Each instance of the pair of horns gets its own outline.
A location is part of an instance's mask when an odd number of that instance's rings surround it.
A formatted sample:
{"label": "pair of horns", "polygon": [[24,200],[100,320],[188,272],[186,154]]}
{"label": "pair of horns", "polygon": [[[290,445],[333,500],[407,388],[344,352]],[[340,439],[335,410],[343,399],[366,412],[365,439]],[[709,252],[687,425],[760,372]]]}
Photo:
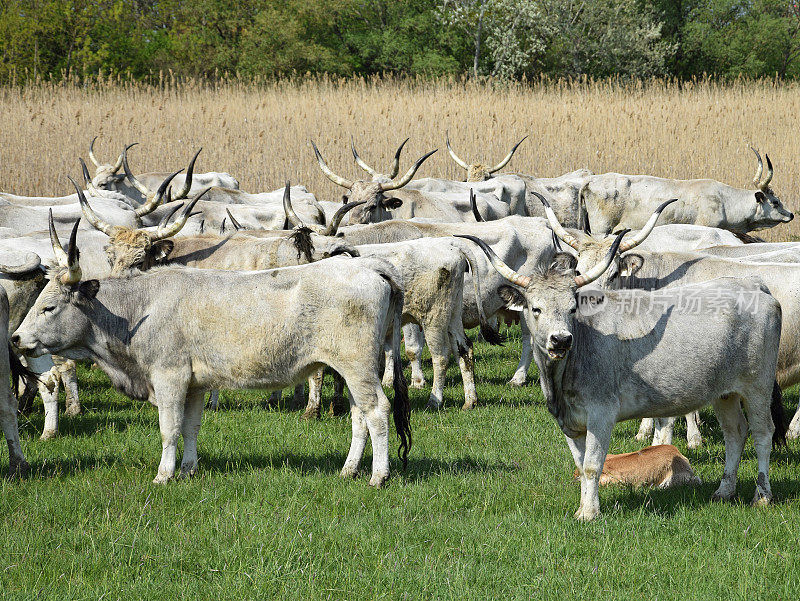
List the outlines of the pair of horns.
{"label": "pair of horns", "polygon": [[[479,238],[469,235],[454,235],[458,237],[467,239],[477,244],[484,252],[495,270],[508,281],[522,288],[528,288],[532,281],[531,277],[522,275],[511,268],[500,259],[489,245]],[[618,234],[614,242],[603,260],[591,268],[584,274],[574,276],[574,281],[579,288],[597,280],[610,266],[619,248],[623,237],[629,230],[624,230]]]}
{"label": "pair of horns", "polygon": [[766,190],[773,177],[774,171],[769,157],[766,153],[767,169],[767,175],[763,180],[761,179],[763,171],[763,162],[759,152],[755,148],[750,147],[754,154],[756,155],[758,163],[756,171],[753,179],[753,183],[759,190],[766,191]]}
{"label": "pair of horns", "polygon": [[[186,205],[181,215],[170,225],[168,224],[173,215],[182,208],[183,204],[178,205],[165,215],[162,219],[155,233],[147,233],[153,242],[176,235],[184,227],[196,204],[208,191],[210,187],[201,192]],[[114,226],[101,219],[92,209],[82,191],[75,181],[69,178],[77,192],[83,214],[92,226],[109,236],[113,235],[114,231],[119,226]],[[167,203],[171,202],[171,188],[166,191]],[[169,178],[162,186],[169,183]]]}
{"label": "pair of horns", "polygon": [[60,283],[67,285],[79,283],[82,275],[79,263],[79,255],[76,240],[77,232],[80,222],[80,217],[75,223],[71,232],[69,243],[69,252],[66,252],[63,248],[58,237],[54,224],[52,208],[49,211],[49,228],[51,244],[58,266],[67,270],[60,276]]}
{"label": "pair of horns", "polygon": [[[127,151],[138,143],[134,143],[126,147],[123,152],[123,167],[127,178],[133,187],[143,194],[147,200],[144,205],[137,210],[137,215],[140,216],[153,211],[158,204],[155,199],[158,199],[160,203],[159,191],[163,194],[164,185],[160,186],[157,192],[154,194],[141,182],[133,175],[129,167],[127,156]],[[193,156],[186,170],[186,175],[183,187],[175,195],[174,200],[178,200],[186,198],[191,190],[193,174],[195,163],[202,149],[202,146]],[[180,173],[181,169],[173,174],[169,179]],[[146,212],[140,214],[143,209]]]}
{"label": "pair of horns", "polygon": [[[643,228],[631,238],[620,244],[618,249],[620,253],[626,252],[640,245],[650,234],[653,230],[661,214],[667,206],[677,201],[679,199],[671,199],[662,203],[653,213]],[[580,244],[576,237],[566,230],[559,222],[551,206],[545,197],[537,192],[531,191],[543,204],[546,216],[553,232],[557,238],[561,240],[576,250],[580,252]]]}
{"label": "pair of horns", "polygon": [[354,208],[365,203],[367,201],[350,202],[345,204],[336,211],[333,216],[330,223],[324,228],[314,225],[308,226],[304,224],[294,210],[291,203],[290,193],[291,183],[287,180],[283,197],[283,206],[286,218],[293,227],[298,228],[307,228],[321,235],[328,236],[332,236],[336,234],[339,226],[345,214]]}
{"label": "pair of horns", "polygon": [[[88,156],[97,169],[103,166],[97,159],[93,149],[94,144],[98,136],[95,136],[90,143],[89,154]],[[111,173],[113,174],[117,173],[122,166],[123,160],[123,154],[120,154],[116,162],[112,167]]]}
{"label": "pair of horns", "polygon": [[[385,183],[378,183],[381,191],[389,191],[401,188],[410,182],[424,161],[437,151],[433,150],[420,158],[415,163],[406,173],[402,178]],[[336,174],[328,167],[313,140],[310,140],[321,170],[333,183],[348,189],[352,189],[354,182]]]}
{"label": "pair of horns", "polygon": [[[526,135],[515,145],[502,161],[493,167],[487,170],[489,174],[497,172],[505,166],[511,159],[519,146],[528,136]],[[446,146],[451,158],[460,166],[469,172],[471,165],[467,163],[456,155],[451,146],[449,138],[449,130],[446,134]]]}
{"label": "pair of horns", "polygon": [[353,137],[351,135],[351,148],[354,159],[358,166],[368,173],[374,178],[386,178],[390,180],[394,179],[399,174],[399,160],[403,148],[410,138],[406,138],[397,149],[393,161],[391,170],[388,174],[383,174],[378,172],[363,161],[358,154],[354,145]]}

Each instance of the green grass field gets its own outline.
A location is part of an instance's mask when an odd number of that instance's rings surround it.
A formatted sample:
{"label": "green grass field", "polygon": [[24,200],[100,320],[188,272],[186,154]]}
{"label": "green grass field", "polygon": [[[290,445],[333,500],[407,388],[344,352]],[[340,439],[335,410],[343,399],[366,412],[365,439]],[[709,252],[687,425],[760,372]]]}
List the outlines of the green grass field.
{"label": "green grass field", "polygon": [[[462,391],[457,368],[451,365],[443,412],[424,411],[428,390],[412,390],[414,443],[405,474],[395,458],[390,488],[376,491],[367,485],[368,474],[347,482],[337,476],[350,442],[350,417],[324,417],[318,422],[304,423],[296,411],[267,409],[265,393],[224,391],[221,411],[205,413],[199,440],[200,468],[193,480],[151,485],[161,455],[156,409],[113,392],[101,371],[80,368],[83,416],[61,419],[61,437],[41,443],[42,406],[21,422],[24,449],[32,466],[29,478],[2,481],[0,593],[4,599],[566,599],[797,599],[800,595],[799,444],[774,452],[771,476],[776,503],[767,509],[751,508],[756,462],[750,441],[741,466],[737,501],[723,505],[709,502],[724,466],[721,434],[710,410],[703,412],[706,445],[698,451],[686,450],[684,424],[679,427],[676,445],[687,455],[704,483],[701,487],[664,491],[624,488],[601,491],[602,518],[590,524],[577,523],[572,516],[579,502],[579,487],[572,483],[573,464],[563,437],[545,408],[535,373],[530,386],[516,390],[505,385],[515,367],[519,348],[518,329],[503,350],[478,343],[476,371],[480,408],[462,413]],[[636,423],[620,424],[612,442],[612,452],[631,451],[643,446],[633,440]],[[787,410],[795,410],[797,390],[787,395]]]}

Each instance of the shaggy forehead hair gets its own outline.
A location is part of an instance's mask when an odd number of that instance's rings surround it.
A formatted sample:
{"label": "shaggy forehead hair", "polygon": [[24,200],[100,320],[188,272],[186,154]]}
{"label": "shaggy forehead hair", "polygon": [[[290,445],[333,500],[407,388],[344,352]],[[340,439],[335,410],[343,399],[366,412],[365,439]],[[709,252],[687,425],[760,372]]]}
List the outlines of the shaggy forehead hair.
{"label": "shaggy forehead hair", "polygon": [[538,266],[534,268],[531,277],[537,288],[544,288],[556,291],[565,291],[576,287],[573,277],[574,273],[572,269],[566,267],[565,264],[554,261],[547,266]]}

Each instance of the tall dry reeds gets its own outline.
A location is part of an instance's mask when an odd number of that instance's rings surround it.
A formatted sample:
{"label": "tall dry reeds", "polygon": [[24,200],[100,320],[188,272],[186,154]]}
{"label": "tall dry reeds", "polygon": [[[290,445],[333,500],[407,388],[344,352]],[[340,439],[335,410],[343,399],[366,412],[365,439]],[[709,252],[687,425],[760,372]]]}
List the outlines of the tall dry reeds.
{"label": "tall dry reeds", "polygon": [[[318,170],[308,139],[314,139],[333,170],[351,178],[360,175],[348,148],[352,134],[362,157],[381,170],[386,169],[399,142],[410,136],[403,160],[404,166],[432,148],[441,149],[420,169],[419,176],[464,177],[443,148],[447,129],[455,151],[465,159],[487,163],[498,161],[520,137],[530,134],[507,170],[549,177],[583,167],[599,172],[643,173],[676,178],[713,178],[736,186],[749,186],[756,164],[749,145],[769,153],[775,167],[774,188],[791,210],[798,210],[800,139],[796,134],[800,115],[800,86],[767,81],[720,84],[706,81],[685,83],[537,82],[499,88],[456,80],[339,80],[322,77],[259,84],[163,81],[155,86],[113,81],[84,86],[46,84],[0,90],[0,190],[24,194],[59,194],[71,191],[65,175],[79,176],[77,157],[86,155],[90,139],[97,134],[96,153],[110,162],[127,142],[141,143],[129,153],[133,170],[171,170],[183,167],[198,146],[204,147],[197,169],[227,171],[238,177],[245,191],[278,189],[286,179],[305,185],[322,199],[339,200],[341,193]],[[800,233],[800,220],[768,233],[772,240]]]}

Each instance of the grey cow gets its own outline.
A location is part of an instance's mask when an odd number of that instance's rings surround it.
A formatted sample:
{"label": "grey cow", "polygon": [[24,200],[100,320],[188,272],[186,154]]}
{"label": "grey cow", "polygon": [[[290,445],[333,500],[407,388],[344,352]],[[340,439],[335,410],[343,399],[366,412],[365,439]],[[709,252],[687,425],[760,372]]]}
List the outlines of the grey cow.
{"label": "grey cow", "polygon": [[[534,353],[547,406],[566,438],[581,479],[581,503],[574,517],[585,522],[600,514],[598,485],[615,422],[649,416],[671,416],[685,413],[711,403],[723,428],[726,452],[725,470],[714,499],[729,499],[735,494],[738,466],[749,427],[756,449],[758,468],[754,504],[770,503],[772,496],[768,475],[772,439],[784,434],[774,426],[770,410],[783,411],[779,396],[776,403],[773,393],[781,324],[781,307],[773,297],[751,283],[718,281],[693,287],[692,293],[716,302],[721,309],[708,315],[680,311],[681,295],[692,287],[672,289],[653,302],[645,291],[620,291],[606,293],[603,310],[578,313],[579,288],[598,278],[611,262],[624,233],[620,233],[604,262],[577,276],[575,256],[560,253],[549,268],[525,275],[515,272],[496,257],[489,246],[474,238],[509,284],[499,289],[510,307],[524,310],[532,332]],[[737,301],[744,285],[757,300],[757,311],[744,311]],[[642,311],[625,310],[640,303]],[[741,406],[747,408],[747,421]]]}
{"label": "grey cow", "polygon": [[[163,450],[155,483],[164,483],[174,476],[178,438],[182,435],[185,443],[180,475],[189,477],[197,468],[197,442],[205,390],[222,387],[278,389],[301,380],[328,364],[343,376],[351,392],[353,438],[341,475],[354,477],[369,435],[373,446],[372,486],[381,487],[389,477],[388,429],[390,408],[401,443],[399,452],[405,464],[411,442],[410,409],[399,360],[402,295],[393,268],[381,260],[338,258],[326,263],[259,272],[237,272],[166,267],[102,281],[82,279],[74,232],[68,255],[55,237],[53,250],[60,264],[31,310],[10,341],[27,354],[55,353],[74,359],[93,359],[109,376],[115,387],[134,399],[148,400],[158,408]],[[395,400],[392,408],[382,388],[379,373],[385,339],[391,331],[395,357]]]}

